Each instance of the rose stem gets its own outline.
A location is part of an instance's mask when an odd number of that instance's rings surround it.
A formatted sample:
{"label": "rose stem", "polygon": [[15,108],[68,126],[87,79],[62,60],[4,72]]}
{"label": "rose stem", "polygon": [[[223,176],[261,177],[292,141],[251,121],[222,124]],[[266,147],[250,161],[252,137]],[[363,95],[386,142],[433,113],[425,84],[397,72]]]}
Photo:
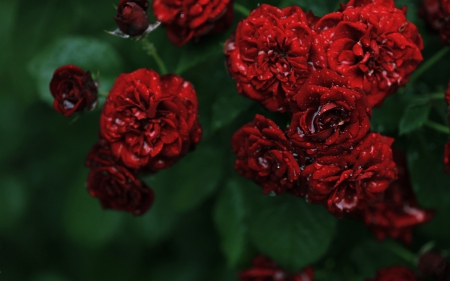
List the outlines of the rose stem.
{"label": "rose stem", "polygon": [[431,93],[427,95],[430,99],[444,99],[445,95],[444,93]]}
{"label": "rose stem", "polygon": [[249,10],[243,6],[237,3],[234,3],[234,9],[241,13],[244,17],[248,17],[250,13],[250,10]]}
{"label": "rose stem", "polygon": [[406,261],[412,264],[415,264],[416,262],[416,255],[412,253],[406,248],[397,243],[396,243],[392,241],[386,241],[385,244],[386,244],[386,248],[393,253],[402,258]]}
{"label": "rose stem", "polygon": [[415,72],[411,75],[409,83],[414,81],[419,77],[429,68],[438,61],[448,52],[450,48],[447,46],[446,46],[436,53],[430,58],[418,67]]}
{"label": "rose stem", "polygon": [[147,53],[149,55],[154,59],[158,66],[161,74],[163,75],[168,73],[167,70],[166,66],[157,53],[156,49],[153,44],[149,42],[144,38],[142,41],[143,47],[143,48]]}
{"label": "rose stem", "polygon": [[445,134],[450,134],[450,130],[449,130],[448,126],[443,125],[430,120],[427,120],[424,124],[424,125],[437,131],[441,132]]}

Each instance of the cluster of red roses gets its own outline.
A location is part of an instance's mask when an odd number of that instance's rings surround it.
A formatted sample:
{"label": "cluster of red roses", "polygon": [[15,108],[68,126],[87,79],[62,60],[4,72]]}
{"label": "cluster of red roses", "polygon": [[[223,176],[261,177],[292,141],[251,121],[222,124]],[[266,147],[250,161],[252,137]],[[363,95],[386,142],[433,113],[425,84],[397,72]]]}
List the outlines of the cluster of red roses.
{"label": "cluster of red roses", "polygon": [[385,98],[407,83],[410,75],[422,60],[423,41],[415,25],[406,20],[405,10],[397,9],[392,0],[351,0],[348,4],[342,5],[340,10],[320,18],[295,6],[281,9],[264,4],[252,11],[248,18],[239,23],[235,32],[226,43],[225,50],[229,73],[235,81],[239,93],[260,103],[270,111],[289,114],[291,121],[290,126],[283,131],[271,120],[259,115],[235,133],[232,140],[233,149],[237,156],[235,168],[239,173],[261,185],[265,193],[289,193],[307,198],[308,202],[324,204],[336,217],[359,210],[366,223],[377,229],[377,236],[381,238],[387,235],[409,239],[402,229],[431,219],[431,213],[418,209],[409,185],[399,181],[393,184],[397,178],[398,170],[393,158],[391,147],[394,139],[370,131],[370,120],[373,106],[380,106]]}
{"label": "cluster of red roses", "polygon": [[445,45],[450,45],[450,0],[423,0],[420,7],[419,11],[419,15],[424,19],[430,28],[439,33],[442,41]]}
{"label": "cluster of red roses", "polygon": [[[420,281],[422,277],[430,277],[437,281],[446,281],[450,276],[450,263],[445,260],[440,253],[433,252],[427,252],[420,256],[417,266],[419,273],[416,274],[408,268],[403,266],[391,266],[393,267],[379,269],[372,278],[364,280],[367,281]],[[293,274],[289,273],[267,258],[263,256],[258,256],[253,259],[251,267],[239,273],[239,281],[314,281],[314,269],[310,267],[305,268],[299,272]]]}

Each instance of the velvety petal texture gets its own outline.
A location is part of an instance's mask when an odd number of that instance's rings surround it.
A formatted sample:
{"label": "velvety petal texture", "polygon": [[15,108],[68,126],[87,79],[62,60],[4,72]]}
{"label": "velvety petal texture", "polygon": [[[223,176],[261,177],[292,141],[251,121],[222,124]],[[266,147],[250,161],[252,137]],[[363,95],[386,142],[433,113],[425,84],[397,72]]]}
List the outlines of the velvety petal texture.
{"label": "velvety petal texture", "polygon": [[314,281],[314,271],[312,267],[308,267],[297,273],[291,274],[286,271],[282,269],[275,263],[267,258],[263,256],[258,256],[253,259],[252,266],[249,268],[241,271],[238,277],[240,281]]}
{"label": "velvety petal texture", "polygon": [[280,9],[263,3],[261,6],[252,11],[248,17],[240,22],[234,34],[225,44],[225,49],[228,71],[236,83],[237,89],[240,94],[259,102],[270,111],[277,112],[285,112],[288,108],[288,101],[300,88],[305,82],[311,71],[311,66],[308,62],[309,55],[313,40],[312,32],[309,26],[310,20],[314,20],[314,16],[306,14],[300,7],[296,6]]}
{"label": "velvety petal texture", "polygon": [[350,88],[361,88],[366,94],[371,106],[380,106],[385,98],[407,83],[411,74],[423,59],[421,52],[423,48],[423,41],[415,25],[406,19],[405,10],[398,9],[393,6],[391,1],[364,1],[360,0],[344,7],[343,11],[327,14],[318,21],[314,27],[316,34],[311,60],[316,68],[329,68],[348,78]]}
{"label": "velvety petal texture", "polygon": [[304,148],[309,155],[325,154],[329,155],[342,153],[344,150],[348,150],[366,136],[370,129],[370,119],[372,112],[371,108],[364,92],[358,88],[352,89],[347,87],[347,80],[340,75],[327,69],[314,72],[301,89],[293,98],[292,107],[293,117],[288,131],[288,135],[292,143],[300,147]]}
{"label": "velvety petal texture", "polygon": [[297,160],[298,154],[294,153],[292,146],[278,126],[271,120],[257,114],[252,122],[247,124],[242,127],[233,135],[232,142],[233,150],[237,156],[235,163],[235,168],[241,175],[254,181],[262,186],[264,193],[274,192],[277,193],[283,193],[297,186],[300,175],[300,168]]}
{"label": "velvety petal texture", "polygon": [[69,116],[76,112],[80,112],[86,110],[91,110],[95,108],[97,104],[98,92],[97,85],[93,80],[89,71],[85,72],[80,68],[73,65],[65,65],[55,70],[50,85],[50,91],[54,99],[53,107],[57,111],[65,116]]}
{"label": "velvety petal texture", "polygon": [[121,0],[118,6],[117,11],[117,16],[114,18],[119,28],[122,32],[131,36],[139,36],[145,32],[149,25],[148,17],[146,12],[148,8],[148,0]]}
{"label": "velvety petal texture", "polygon": [[157,20],[161,22],[166,28],[168,37],[171,42],[177,46],[182,46],[190,40],[194,38],[198,38],[205,35],[223,32],[232,24],[233,16],[233,0],[154,0],[152,5],[154,14]]}
{"label": "velvety petal texture", "polygon": [[394,140],[376,133],[370,133],[356,146],[348,152],[346,151],[340,155],[328,155],[315,158],[312,163],[306,166],[302,173],[307,179],[309,187],[307,197],[309,202],[320,203],[326,205],[329,211],[335,215],[340,216],[347,212],[353,211],[364,208],[369,204],[374,202],[382,196],[383,192],[397,177],[397,169],[392,157],[392,153],[391,146]]}
{"label": "velvety petal texture", "polygon": [[198,111],[198,105],[195,91],[191,84],[179,76],[173,74],[160,76],[154,70],[140,69],[131,73],[120,75],[114,84],[104,106],[100,121],[100,137],[102,141],[110,145],[113,154],[116,158],[120,158],[127,167],[134,169],[142,169],[148,171],[157,171],[169,167],[196,145],[200,140],[202,131],[197,117]]}
{"label": "velvety petal texture", "polygon": [[154,199],[154,195],[153,191],[137,178],[137,172],[126,167],[116,160],[109,147],[96,144],[91,150],[86,160],[86,165],[90,170],[86,184],[90,195],[99,199],[103,208],[119,210],[129,212],[135,215],[143,215],[151,206]]}

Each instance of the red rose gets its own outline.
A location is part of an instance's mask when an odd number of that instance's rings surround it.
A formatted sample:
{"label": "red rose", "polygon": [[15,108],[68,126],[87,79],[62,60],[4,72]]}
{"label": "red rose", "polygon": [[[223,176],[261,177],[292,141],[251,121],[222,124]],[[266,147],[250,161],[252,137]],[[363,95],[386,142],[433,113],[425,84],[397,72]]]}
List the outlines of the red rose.
{"label": "red rose", "polygon": [[405,11],[392,7],[376,4],[371,4],[360,7],[348,6],[344,11],[327,14],[313,27],[318,34],[315,39],[311,60],[316,68],[329,68],[348,78],[350,87],[363,89],[368,97],[369,103],[373,106],[380,106],[386,97],[408,82],[410,75],[422,61],[421,51],[423,47],[423,41],[415,25],[406,20]]}
{"label": "red rose", "polygon": [[450,140],[448,140],[445,145],[444,148],[444,153],[443,162],[445,170],[446,173],[450,174]]}
{"label": "red rose", "polygon": [[91,150],[87,158],[86,165],[90,170],[87,181],[87,188],[91,196],[96,197],[99,199],[103,208],[121,210],[133,213],[135,215],[142,215],[149,209],[152,204],[154,199],[154,192],[141,181],[137,177],[136,171],[129,169],[117,162],[109,149],[103,146],[96,144]]}
{"label": "red rose", "polygon": [[450,45],[450,0],[423,0],[419,9],[419,15],[425,20],[429,27],[434,30],[440,33],[441,39],[444,44]]}
{"label": "red rose", "polygon": [[242,281],[314,281],[314,271],[312,267],[308,267],[299,272],[294,274],[290,274],[281,268],[276,264],[270,260],[262,256],[257,256],[253,261],[251,268],[244,270],[239,273],[239,280]]}
{"label": "red rose", "polygon": [[117,11],[117,16],[114,18],[120,30],[124,33],[131,36],[137,36],[143,34],[149,26],[149,23],[146,11],[148,7],[148,0],[121,0],[118,6]]}
{"label": "red rose", "polygon": [[219,33],[224,31],[232,24],[233,16],[233,0],[189,0],[185,1],[173,0],[155,0],[152,5],[155,18],[167,27],[167,34],[170,41],[177,46],[182,46],[193,38],[197,38],[209,34]]}
{"label": "red rose", "polygon": [[366,281],[419,281],[419,280],[411,270],[403,266],[392,266],[394,267],[387,268],[383,268],[378,270],[373,278],[369,279],[366,279]]}
{"label": "red rose", "polygon": [[86,109],[91,110],[95,108],[97,104],[97,85],[93,80],[89,71],[85,72],[79,67],[72,65],[66,65],[55,70],[50,85],[50,90],[52,95],[55,99],[53,105],[54,109],[65,116],[69,116],[76,112],[80,112]]}
{"label": "red rose", "polygon": [[357,143],[366,136],[370,129],[370,119],[372,112],[371,108],[364,93],[359,89],[350,89],[346,86],[347,82],[345,78],[330,70],[324,69],[323,70],[314,72],[301,89],[293,98],[293,110],[294,114],[287,134],[292,143],[306,149],[307,154],[313,154],[322,153],[328,155],[341,153]]}
{"label": "red rose", "polygon": [[201,135],[201,128],[197,120],[198,108],[196,93],[192,85],[181,77],[173,74],[160,76],[154,70],[140,69],[131,73],[119,75],[104,105],[100,121],[100,135],[104,142],[109,143],[114,156],[121,159],[126,166],[135,169],[143,168],[148,171],[155,171],[166,168],[174,163],[200,141]]}
{"label": "red rose", "polygon": [[344,151],[341,155],[323,156],[314,159],[312,163],[306,166],[302,173],[307,179],[309,187],[307,197],[310,203],[324,203],[330,212],[339,216],[344,212],[348,212],[363,208],[382,195],[382,193],[397,176],[397,169],[392,157],[392,151],[390,147],[394,139],[382,136],[378,133],[370,133],[356,146],[348,152]]}
{"label": "red rose", "polygon": [[233,150],[237,155],[235,163],[235,168],[241,175],[250,179],[264,187],[263,192],[266,193],[270,192],[281,193],[285,192],[294,186],[300,175],[300,168],[293,150],[292,146],[278,126],[272,120],[267,119],[260,115],[256,115],[253,122],[247,124],[242,127],[233,135],[232,142]]}
{"label": "red rose", "polygon": [[308,61],[311,46],[313,42],[312,32],[309,26],[309,22],[314,20],[314,16],[305,14],[302,9],[296,6],[281,9],[264,4],[252,11],[248,18],[239,23],[234,35],[224,44],[228,70],[235,82],[239,93],[251,99],[258,101],[269,110],[283,112],[287,111],[289,98],[297,92],[306,80],[312,68]]}
{"label": "red rose", "polygon": [[382,5],[388,7],[395,8],[395,5],[394,0],[351,0],[346,4],[341,4],[341,11],[345,10],[347,8],[352,7],[354,8],[359,7],[363,7],[370,4]]}
{"label": "red rose", "polygon": [[400,152],[394,151],[394,159],[398,169],[398,180],[394,181],[385,191],[383,200],[369,206],[362,211],[362,217],[365,223],[374,233],[378,240],[390,237],[396,239],[401,239],[406,243],[411,243],[412,239],[412,231],[415,226],[428,222],[434,216],[434,212],[430,210],[424,210],[419,207],[411,186],[407,169],[406,156]]}

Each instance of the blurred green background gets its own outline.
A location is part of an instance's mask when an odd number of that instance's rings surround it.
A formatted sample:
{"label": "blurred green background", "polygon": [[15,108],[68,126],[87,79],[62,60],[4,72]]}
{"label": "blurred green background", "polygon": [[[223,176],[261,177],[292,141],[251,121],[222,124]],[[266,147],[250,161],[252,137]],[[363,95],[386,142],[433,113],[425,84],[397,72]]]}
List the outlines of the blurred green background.
{"label": "blurred green background", "polygon": [[[261,196],[259,187],[248,187],[250,194],[242,194],[238,187],[246,187],[252,184],[237,177],[233,170],[233,157],[230,144],[231,135],[237,128],[253,119],[254,113],[263,113],[284,125],[289,121],[286,117],[266,112],[253,102],[239,96],[225,69],[221,46],[233,30],[176,48],[168,41],[161,27],[147,37],[154,45],[170,72],[177,72],[193,83],[199,96],[200,117],[204,130],[204,140],[196,150],[171,169],[145,179],[156,192],[155,204],[146,215],[139,217],[117,212],[102,210],[96,199],[89,197],[84,184],[88,171],[84,166],[85,156],[97,139],[99,110],[74,118],[65,118],[52,109],[48,84],[54,70],[60,65],[72,63],[99,76],[101,91],[106,93],[118,74],[144,67],[158,69],[157,64],[143,49],[141,43],[114,37],[103,32],[117,28],[113,19],[115,1],[0,0],[0,84],[2,88],[0,96],[0,280],[62,281],[69,280],[136,280],[169,281],[235,280],[236,271],[249,263],[254,254],[265,245],[252,228],[263,229],[265,217],[258,217],[254,223],[250,212],[260,213],[258,207],[247,207],[246,198],[257,201],[271,200]],[[440,209],[437,222],[419,230],[411,250],[417,251],[423,244],[433,240],[442,248],[450,247],[448,218],[450,197],[448,176],[443,176],[440,158],[446,136],[421,127],[419,123],[404,136],[398,137],[398,125],[405,113],[405,95],[388,99],[382,109],[375,110],[372,126],[374,130],[397,138],[396,145],[408,153],[416,189],[423,204]],[[311,226],[319,232],[327,232],[322,241],[313,241],[318,248],[305,248],[307,258],[300,258],[299,265],[314,262],[324,271],[318,275],[318,280],[338,280],[339,276],[347,276],[345,280],[358,280],[373,273],[378,266],[406,262],[397,256],[387,258],[383,247],[379,247],[367,229],[360,223],[345,219],[338,222],[316,206],[307,207],[302,203],[293,214],[309,207],[325,223]],[[407,97],[444,90],[450,71],[447,57],[405,90]],[[397,6],[408,4],[410,19],[420,27],[426,43],[425,58],[431,57],[443,46],[436,36],[428,34],[415,12],[419,1],[399,1]],[[337,8],[337,1],[290,0],[278,1],[263,1],[281,7],[296,4],[321,16]],[[446,104],[439,100],[431,105],[435,110],[425,116],[442,122]],[[251,10],[259,1],[243,0],[238,3]],[[294,220],[291,215],[277,227],[282,230]],[[313,233],[294,233],[294,240]],[[244,16],[237,13],[235,23]]]}

